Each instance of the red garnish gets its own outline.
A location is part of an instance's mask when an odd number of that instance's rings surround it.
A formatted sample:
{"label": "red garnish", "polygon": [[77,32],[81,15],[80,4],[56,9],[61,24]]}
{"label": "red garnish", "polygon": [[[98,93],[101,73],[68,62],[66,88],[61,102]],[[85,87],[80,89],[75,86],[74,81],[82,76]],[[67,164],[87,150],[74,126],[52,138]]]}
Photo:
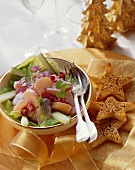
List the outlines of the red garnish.
{"label": "red garnish", "polygon": [[58,76],[60,76],[58,77],[64,80],[65,80],[65,73],[64,72],[60,72]]}
{"label": "red garnish", "polygon": [[53,83],[55,81],[55,77],[56,76],[52,75],[50,77]]}

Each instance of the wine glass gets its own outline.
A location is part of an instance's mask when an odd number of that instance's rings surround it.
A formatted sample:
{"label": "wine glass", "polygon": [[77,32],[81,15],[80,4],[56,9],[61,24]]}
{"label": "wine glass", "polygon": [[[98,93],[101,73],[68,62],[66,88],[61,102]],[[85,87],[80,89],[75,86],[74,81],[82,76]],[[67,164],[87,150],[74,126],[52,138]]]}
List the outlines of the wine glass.
{"label": "wine glass", "polygon": [[85,9],[86,7],[86,3],[85,5],[86,1],[87,0],[77,0],[79,1],[75,0],[77,1],[74,3],[68,8],[66,16],[68,19],[70,21],[75,24],[81,24],[81,19],[83,18],[83,14],[82,13]]}
{"label": "wine glass", "polygon": [[49,51],[52,50],[52,46],[48,44],[46,44],[46,45],[39,42],[38,28],[37,21],[37,12],[42,6],[44,2],[44,0],[20,0],[22,4],[25,8],[31,12],[32,12],[33,16],[34,24],[34,45],[28,49],[25,53],[25,56],[26,58],[33,55],[39,54],[40,52],[44,53]]}
{"label": "wine glass", "polygon": [[59,8],[61,4],[60,5],[60,0],[54,0],[55,4],[55,8],[56,20],[56,24],[52,25],[47,29],[45,34],[44,35],[44,36],[47,40],[48,41],[55,45],[55,47],[58,47],[57,50],[62,46],[60,45],[64,45],[70,42],[74,39],[76,33],[75,32],[72,25],[68,23],[65,23],[61,22],[60,16],[59,11],[60,13],[60,9]]}

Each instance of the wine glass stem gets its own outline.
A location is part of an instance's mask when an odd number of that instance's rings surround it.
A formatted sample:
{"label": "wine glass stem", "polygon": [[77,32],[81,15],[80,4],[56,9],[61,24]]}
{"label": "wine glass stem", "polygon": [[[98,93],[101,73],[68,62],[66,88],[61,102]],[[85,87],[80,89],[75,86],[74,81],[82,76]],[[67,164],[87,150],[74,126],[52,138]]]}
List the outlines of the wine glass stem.
{"label": "wine glass stem", "polygon": [[34,43],[37,44],[37,49],[39,49],[39,43],[38,38],[38,34],[37,21],[37,11],[35,12],[33,12],[33,16],[34,24]]}
{"label": "wine glass stem", "polygon": [[59,0],[55,0],[55,7],[56,15],[57,25],[57,29],[59,29],[61,25],[61,23],[59,13],[59,9],[58,11],[59,5]]}

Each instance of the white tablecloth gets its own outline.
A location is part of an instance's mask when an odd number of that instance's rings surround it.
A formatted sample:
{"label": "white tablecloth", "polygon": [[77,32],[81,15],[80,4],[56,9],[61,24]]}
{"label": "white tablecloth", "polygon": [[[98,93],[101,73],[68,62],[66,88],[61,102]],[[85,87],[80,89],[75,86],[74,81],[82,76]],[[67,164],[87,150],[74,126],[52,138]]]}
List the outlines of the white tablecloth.
{"label": "white tablecloth", "polygon": [[[6,71],[12,66],[14,66],[25,60],[24,55],[25,51],[33,44],[33,33],[34,35],[33,28],[33,19],[32,14],[21,5],[20,0],[0,0],[0,55],[0,74],[2,74]],[[72,23],[66,16],[67,12],[67,9],[73,5],[75,3],[79,3],[79,0],[66,0],[59,0],[60,2],[60,11],[59,9],[60,17],[61,21],[70,24],[72,27],[72,31],[74,32],[74,36],[73,40],[69,43],[61,46],[61,45],[58,46],[57,44],[52,46],[52,51],[57,49],[61,49],[80,48],[79,44],[77,43],[76,39],[79,34],[81,30],[81,25]],[[55,24],[56,20],[55,11],[54,0],[45,0],[44,4],[38,12],[39,33],[40,41],[44,41],[44,35],[49,25]],[[117,39],[117,44],[113,50],[114,51],[128,56],[132,58],[135,58],[134,50],[135,48],[135,31],[133,34],[133,32],[123,36],[117,33],[115,35],[117,36],[118,40]]]}

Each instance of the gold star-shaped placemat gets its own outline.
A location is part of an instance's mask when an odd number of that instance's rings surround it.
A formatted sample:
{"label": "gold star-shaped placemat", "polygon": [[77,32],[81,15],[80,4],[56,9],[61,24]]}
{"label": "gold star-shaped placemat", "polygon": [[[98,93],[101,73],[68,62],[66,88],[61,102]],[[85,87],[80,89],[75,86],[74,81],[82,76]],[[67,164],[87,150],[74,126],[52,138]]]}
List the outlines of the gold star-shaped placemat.
{"label": "gold star-shaped placemat", "polygon": [[126,122],[123,122],[113,118],[107,118],[109,119],[105,119],[98,121],[95,122],[96,128],[97,126],[98,135],[97,139],[93,142],[92,142],[91,146],[94,147],[98,146],[99,145],[108,140],[109,140],[113,141],[117,143],[121,143],[121,138],[118,132],[118,129]]}
{"label": "gold star-shaped placemat", "polygon": [[120,102],[116,100],[113,96],[109,96],[105,101],[95,102],[97,101],[92,101],[91,103],[92,107],[94,107],[97,111],[98,109],[97,117],[96,115],[96,120],[101,120],[103,119],[112,117],[117,119],[121,121],[126,121],[127,117],[127,112],[132,110],[135,109],[135,104],[131,102]]}
{"label": "gold star-shaped placemat", "polygon": [[104,100],[107,96],[111,95],[117,98],[118,100],[125,101],[125,95],[123,90],[123,86],[127,84],[132,78],[131,77],[119,76],[115,75],[115,74],[110,63],[109,62],[104,72],[104,74],[98,77],[96,77],[90,76],[91,81],[95,84],[97,85],[98,90],[97,97],[97,101],[99,101]]}

